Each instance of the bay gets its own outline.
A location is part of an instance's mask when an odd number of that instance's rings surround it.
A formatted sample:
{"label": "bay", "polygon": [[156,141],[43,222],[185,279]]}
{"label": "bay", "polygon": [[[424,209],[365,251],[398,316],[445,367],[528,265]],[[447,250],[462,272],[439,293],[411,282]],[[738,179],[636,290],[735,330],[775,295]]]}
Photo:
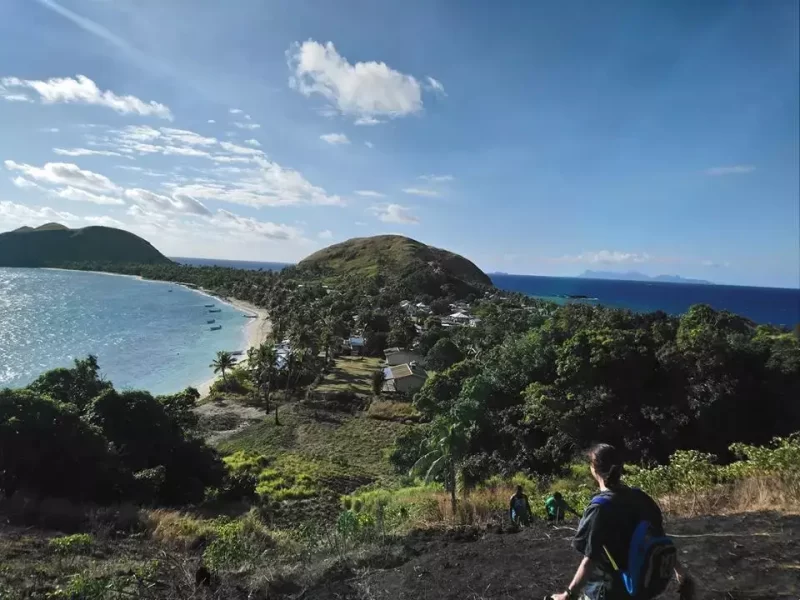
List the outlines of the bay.
{"label": "bay", "polygon": [[[97,355],[103,376],[112,381],[118,389],[145,389],[154,393],[174,393],[190,385],[198,385],[212,378],[213,372],[209,365],[218,350],[242,350],[246,349],[245,328],[248,321],[239,310],[214,298],[172,283],[147,281],[131,277],[86,272],[43,269],[0,268],[0,388],[25,386],[46,370],[71,365],[74,358],[81,358],[91,353]],[[222,330],[210,331],[209,319],[222,326]],[[206,304],[214,304],[219,313],[209,313]]]}

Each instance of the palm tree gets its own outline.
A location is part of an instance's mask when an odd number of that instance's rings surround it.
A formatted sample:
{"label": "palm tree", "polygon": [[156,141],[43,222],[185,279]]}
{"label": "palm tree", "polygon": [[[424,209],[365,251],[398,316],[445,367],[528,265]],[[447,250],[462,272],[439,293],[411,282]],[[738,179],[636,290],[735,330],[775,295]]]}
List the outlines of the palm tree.
{"label": "palm tree", "polygon": [[272,389],[272,382],[275,372],[277,358],[277,354],[274,345],[268,341],[257,347],[251,348],[248,352],[248,364],[250,372],[257,389],[261,391],[264,398],[265,410],[269,413],[270,401],[270,396]]}
{"label": "palm tree", "polygon": [[213,368],[215,373],[222,373],[223,381],[227,385],[226,371],[233,368],[236,363],[236,359],[230,352],[224,351],[218,351],[215,359],[209,366]]}
{"label": "palm tree", "polygon": [[455,519],[457,506],[457,482],[462,465],[462,459],[467,437],[463,426],[457,423],[449,423],[443,420],[437,423],[427,441],[429,451],[417,460],[410,472],[410,476],[419,476],[424,472],[424,482],[428,483],[440,475],[444,478],[445,490],[450,492],[452,514]]}

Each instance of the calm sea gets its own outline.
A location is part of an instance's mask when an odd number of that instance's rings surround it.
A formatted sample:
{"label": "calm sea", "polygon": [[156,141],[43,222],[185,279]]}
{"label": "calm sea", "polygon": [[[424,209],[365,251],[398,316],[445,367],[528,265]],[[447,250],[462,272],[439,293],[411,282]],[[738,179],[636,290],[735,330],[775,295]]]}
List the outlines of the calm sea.
{"label": "calm sea", "polygon": [[592,298],[590,302],[642,312],[661,310],[671,314],[681,314],[694,304],[705,303],[719,310],[724,309],[749,318],[756,322],[790,326],[800,323],[800,289],[795,289],[646,282],[498,274],[489,274],[497,288],[563,302],[565,296],[580,295]]}
{"label": "calm sea", "polygon": [[250,270],[279,271],[291,264],[287,263],[265,262],[215,259],[180,257],[169,257],[174,261],[182,264],[194,266],[214,266],[241,269]]}
{"label": "calm sea", "polygon": [[[218,350],[243,350],[245,346],[245,327],[248,321],[240,311],[198,292],[168,283],[144,281],[129,277],[71,271],[0,268],[0,388],[26,385],[44,371],[61,366],[70,366],[73,358],[79,358],[91,353],[97,355],[102,372],[119,389],[130,388],[145,389],[155,393],[172,393],[191,385],[199,385],[214,376],[209,364]],[[212,303],[223,312],[211,314],[204,305]],[[214,319],[223,329],[210,331],[209,319]]]}

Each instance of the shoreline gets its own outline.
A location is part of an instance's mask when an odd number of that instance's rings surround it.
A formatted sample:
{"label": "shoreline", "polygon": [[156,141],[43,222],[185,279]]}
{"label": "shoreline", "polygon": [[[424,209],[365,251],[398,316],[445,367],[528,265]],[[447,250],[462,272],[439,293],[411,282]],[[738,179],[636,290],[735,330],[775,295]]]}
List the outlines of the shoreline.
{"label": "shoreline", "polygon": [[[127,277],[142,281],[178,286],[193,292],[213,299],[229,306],[242,313],[250,315],[256,314],[256,318],[247,318],[248,322],[243,329],[243,341],[242,356],[237,357],[237,365],[246,362],[246,355],[249,349],[260,345],[266,341],[272,332],[272,324],[265,309],[260,308],[249,302],[235,298],[216,295],[212,291],[202,288],[188,286],[184,284],[170,281],[147,279],[142,276],[101,271],[89,271],[77,269],[69,269],[53,267],[41,267],[44,269],[73,272],[79,272],[121,277]],[[205,379],[201,382],[187,382],[186,387],[193,387],[199,391],[201,399],[208,396],[212,385],[220,376],[212,375],[209,379]]]}

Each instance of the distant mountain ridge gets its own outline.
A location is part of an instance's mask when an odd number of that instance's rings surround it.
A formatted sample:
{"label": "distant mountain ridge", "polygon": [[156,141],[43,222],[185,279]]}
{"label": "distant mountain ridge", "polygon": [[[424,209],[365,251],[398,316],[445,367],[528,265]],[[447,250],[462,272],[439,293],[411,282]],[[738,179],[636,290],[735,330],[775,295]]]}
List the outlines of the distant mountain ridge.
{"label": "distant mountain ridge", "polygon": [[110,264],[136,263],[141,264],[167,264],[172,262],[148,242],[135,234],[119,229],[100,226],[94,226],[78,229],[72,229],[57,223],[49,223],[36,228],[24,226],[12,231],[0,234],[0,267],[55,267],[78,263],[92,262]]}
{"label": "distant mountain ridge", "polygon": [[652,277],[642,273],[634,271],[622,272],[585,270],[578,278],[615,280],[657,282],[711,285],[715,283],[705,280],[686,278],[676,275],[659,275]]}

